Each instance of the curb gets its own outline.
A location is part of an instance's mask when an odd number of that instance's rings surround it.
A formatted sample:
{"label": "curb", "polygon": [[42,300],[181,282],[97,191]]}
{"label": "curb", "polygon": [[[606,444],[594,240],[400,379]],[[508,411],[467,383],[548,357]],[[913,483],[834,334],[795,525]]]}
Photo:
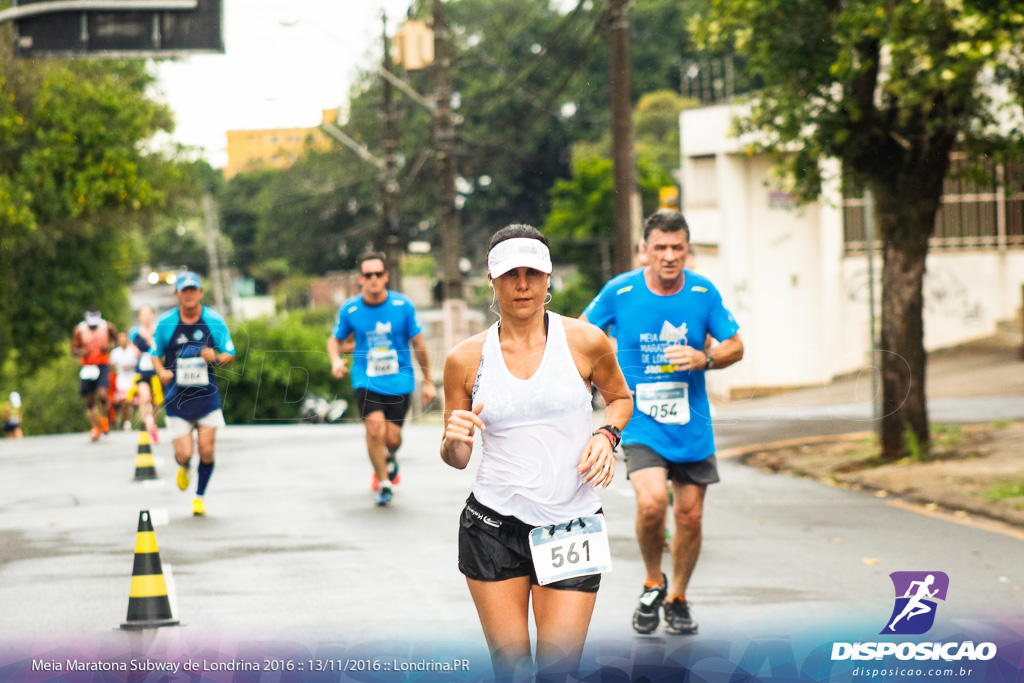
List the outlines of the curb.
{"label": "curb", "polygon": [[[800,476],[833,487],[873,494],[877,497],[889,499],[889,504],[916,512],[938,517],[1009,535],[1024,541],[1024,525],[1018,520],[977,507],[952,506],[914,493],[902,494],[893,493],[883,488],[866,484],[847,482],[836,479],[811,476]],[[852,442],[872,436],[875,432],[855,432],[851,433],[782,440],[726,449],[716,453],[719,458],[737,459],[746,466],[746,456],[759,452],[767,452],[796,447],[828,443]],[[773,471],[764,470],[772,474],[784,474],[790,476],[798,476],[792,471],[783,470]]]}

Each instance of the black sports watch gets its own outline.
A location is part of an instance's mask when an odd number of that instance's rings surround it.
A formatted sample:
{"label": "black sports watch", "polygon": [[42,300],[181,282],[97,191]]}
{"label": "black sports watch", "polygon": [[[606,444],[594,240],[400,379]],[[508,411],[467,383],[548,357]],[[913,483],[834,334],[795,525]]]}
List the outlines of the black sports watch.
{"label": "black sports watch", "polygon": [[714,358],[710,354],[705,352],[705,359],[706,361],[705,370],[710,370],[714,369]]}
{"label": "black sports watch", "polygon": [[615,426],[609,425],[603,425],[596,430],[595,434],[603,430],[611,434],[614,438],[612,445],[613,451],[621,442],[621,430]]}

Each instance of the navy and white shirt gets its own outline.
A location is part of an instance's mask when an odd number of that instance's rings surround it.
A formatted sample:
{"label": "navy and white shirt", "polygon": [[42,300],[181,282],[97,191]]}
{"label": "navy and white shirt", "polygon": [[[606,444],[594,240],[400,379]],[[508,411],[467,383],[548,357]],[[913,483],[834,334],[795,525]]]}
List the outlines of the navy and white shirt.
{"label": "navy and white shirt", "polygon": [[177,307],[161,316],[156,326],[152,354],[162,359],[165,368],[176,373],[176,377],[165,390],[165,406],[167,415],[191,421],[196,421],[221,407],[218,389],[213,373],[213,364],[206,364],[210,382],[204,386],[178,387],[176,371],[178,359],[198,358],[205,347],[213,348],[215,352],[235,355],[235,347],[224,320],[218,313],[204,306],[198,320],[193,323],[183,323]]}

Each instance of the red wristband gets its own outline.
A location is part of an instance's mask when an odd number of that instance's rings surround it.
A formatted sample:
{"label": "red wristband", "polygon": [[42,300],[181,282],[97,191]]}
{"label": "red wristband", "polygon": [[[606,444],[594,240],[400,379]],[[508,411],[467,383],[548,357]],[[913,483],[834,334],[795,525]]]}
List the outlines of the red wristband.
{"label": "red wristband", "polygon": [[603,429],[597,429],[593,435],[602,434],[606,436],[609,440],[614,450],[616,443],[616,437],[607,430]]}

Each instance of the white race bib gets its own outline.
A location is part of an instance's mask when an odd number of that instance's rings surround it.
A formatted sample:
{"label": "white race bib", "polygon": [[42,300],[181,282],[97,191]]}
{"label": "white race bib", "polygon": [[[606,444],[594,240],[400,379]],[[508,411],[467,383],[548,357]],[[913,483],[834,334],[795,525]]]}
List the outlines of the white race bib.
{"label": "white race bib", "polygon": [[375,348],[370,350],[367,354],[367,376],[372,377],[391,375],[397,374],[399,370],[399,365],[397,352],[395,349],[379,348]]}
{"label": "white race bib", "polygon": [[603,514],[574,519],[565,523],[552,526],[539,527],[532,530],[529,539],[534,566],[540,585],[577,577],[612,571],[608,536]]}
{"label": "white race bib", "polygon": [[678,425],[687,424],[690,420],[690,414],[688,398],[688,382],[662,382],[660,383],[642,383],[636,385],[636,405],[639,410],[653,419],[661,423]]}
{"label": "white race bib", "polygon": [[153,371],[154,367],[151,354],[147,352],[142,354],[139,360],[138,366],[138,370],[142,372],[146,372]]}
{"label": "white race bib", "polygon": [[177,358],[175,365],[176,383],[179,387],[202,386],[209,385],[208,366],[207,361],[201,357],[194,357],[192,358]]}
{"label": "white race bib", "polygon": [[99,379],[101,372],[100,367],[96,365],[83,365],[80,370],[80,379],[84,381],[93,381]]}

